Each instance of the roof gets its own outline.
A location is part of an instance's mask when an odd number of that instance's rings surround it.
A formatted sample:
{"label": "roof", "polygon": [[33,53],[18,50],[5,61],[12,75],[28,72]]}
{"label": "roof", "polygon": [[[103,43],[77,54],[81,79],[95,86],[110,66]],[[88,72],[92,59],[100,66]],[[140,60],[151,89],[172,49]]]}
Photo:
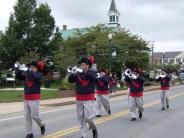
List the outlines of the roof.
{"label": "roof", "polygon": [[116,5],[114,0],[112,0],[111,5],[109,11],[109,12],[112,11],[116,13],[118,12],[117,7],[116,9]]}
{"label": "roof", "polygon": [[154,58],[174,58],[181,53],[183,52],[180,51],[177,51],[173,52],[155,52],[153,55]]}
{"label": "roof", "polygon": [[79,31],[81,34],[84,34],[88,32],[88,29],[86,28],[76,28],[78,29],[75,28],[73,29],[61,30],[62,38],[66,40],[67,38],[74,37],[76,36]]}
{"label": "roof", "polygon": [[[86,28],[76,28],[72,29],[62,30],[60,31],[62,35],[62,38],[65,40],[69,38],[76,37],[77,37],[77,33],[85,34],[89,32],[88,31],[93,27],[90,27]],[[122,30],[121,26],[112,27],[105,24],[103,24],[104,28],[109,27],[113,30],[111,31],[117,32]]]}

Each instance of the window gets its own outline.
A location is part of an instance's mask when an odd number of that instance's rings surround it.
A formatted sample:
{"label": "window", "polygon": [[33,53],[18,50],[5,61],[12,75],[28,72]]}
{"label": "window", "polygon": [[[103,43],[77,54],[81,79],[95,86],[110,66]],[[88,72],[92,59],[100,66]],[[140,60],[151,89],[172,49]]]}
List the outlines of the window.
{"label": "window", "polygon": [[180,59],[176,59],[177,63],[181,62],[180,61]]}
{"label": "window", "polygon": [[113,18],[114,17],[110,16],[110,22],[113,22]]}
{"label": "window", "polygon": [[115,15],[113,15],[113,22],[115,22]]}
{"label": "window", "polygon": [[174,59],[170,59],[170,64],[173,64],[174,63]]}
{"label": "window", "polygon": [[156,65],[157,63],[157,58],[155,61]]}
{"label": "window", "polygon": [[117,22],[119,22],[119,17],[117,15],[116,18]]}

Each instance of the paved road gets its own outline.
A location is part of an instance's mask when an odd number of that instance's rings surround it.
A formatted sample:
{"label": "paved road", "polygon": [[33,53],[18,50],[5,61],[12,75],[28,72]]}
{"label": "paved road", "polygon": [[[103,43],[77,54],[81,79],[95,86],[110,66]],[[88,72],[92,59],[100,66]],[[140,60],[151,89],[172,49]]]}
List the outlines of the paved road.
{"label": "paved road", "polygon": [[[130,121],[130,117],[128,113],[127,95],[112,98],[111,101],[112,115],[107,117],[104,111],[104,117],[96,120],[97,125],[99,133],[99,138],[161,138],[184,138],[184,134],[183,130],[184,122],[183,120],[184,116],[184,86],[177,86],[172,88],[171,87],[170,96],[170,104],[171,108],[169,110],[163,111],[160,110],[159,95],[159,91],[153,91],[145,94],[144,99],[145,112],[144,112],[142,121],[138,119],[135,123]],[[43,119],[46,123],[47,130],[46,134],[44,138],[58,138],[62,137],[67,138],[80,138],[78,123],[76,118],[75,105],[69,105],[71,106],[49,107],[42,109],[42,114],[41,115]],[[24,120],[22,116],[23,113],[19,112],[21,113],[8,114],[5,116],[0,116],[0,138],[24,138]],[[38,127],[34,123],[34,132],[35,138],[40,138],[40,133]]]}

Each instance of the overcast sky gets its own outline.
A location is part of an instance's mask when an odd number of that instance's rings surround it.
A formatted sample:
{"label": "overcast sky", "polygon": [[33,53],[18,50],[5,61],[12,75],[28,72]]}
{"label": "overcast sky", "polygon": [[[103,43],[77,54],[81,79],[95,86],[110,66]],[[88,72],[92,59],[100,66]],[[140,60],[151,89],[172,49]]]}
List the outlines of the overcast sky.
{"label": "overcast sky", "polygon": [[[121,14],[120,19],[121,26],[129,29],[131,33],[137,34],[148,41],[154,41],[154,50],[158,52],[159,51],[184,51],[184,0],[115,0],[117,8]],[[52,13],[56,21],[56,23],[61,29],[63,24],[68,25],[68,28],[87,27],[101,23],[108,23],[108,18],[107,14],[110,7],[111,0],[38,0],[40,4],[40,2],[48,2],[52,10]],[[10,14],[13,10],[13,5],[15,5],[16,0],[0,0],[0,30],[5,30]]]}

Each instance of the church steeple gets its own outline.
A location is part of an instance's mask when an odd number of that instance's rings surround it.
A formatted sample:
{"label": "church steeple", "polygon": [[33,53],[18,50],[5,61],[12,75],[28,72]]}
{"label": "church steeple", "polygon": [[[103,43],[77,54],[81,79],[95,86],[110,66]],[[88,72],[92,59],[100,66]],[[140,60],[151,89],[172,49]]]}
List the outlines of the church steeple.
{"label": "church steeple", "polygon": [[114,25],[120,25],[119,22],[119,17],[120,15],[118,11],[114,0],[112,0],[109,11],[108,15],[109,17],[109,23],[107,24]]}

